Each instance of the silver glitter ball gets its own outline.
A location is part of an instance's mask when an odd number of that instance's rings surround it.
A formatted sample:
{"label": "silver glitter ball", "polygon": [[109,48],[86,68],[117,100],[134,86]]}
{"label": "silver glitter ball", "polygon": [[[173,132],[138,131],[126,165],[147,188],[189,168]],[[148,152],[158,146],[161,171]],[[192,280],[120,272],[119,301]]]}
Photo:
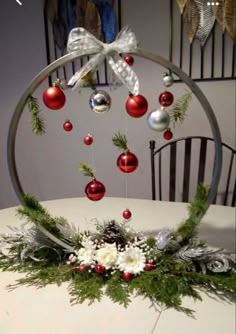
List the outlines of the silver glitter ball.
{"label": "silver glitter ball", "polygon": [[163,106],[162,108],[153,111],[149,113],[147,121],[150,128],[157,131],[163,131],[167,129],[169,125],[170,121],[170,117],[168,113]]}
{"label": "silver glitter ball", "polygon": [[95,90],[90,97],[89,102],[91,109],[95,112],[101,114],[106,112],[109,111],[109,110],[111,106],[111,98],[109,94],[105,91],[101,90]]}
{"label": "silver glitter ball", "polygon": [[166,247],[169,243],[171,239],[171,232],[168,230],[164,230],[160,231],[156,237],[156,243],[157,249],[162,250],[166,248]]}
{"label": "silver glitter ball", "polygon": [[163,82],[166,87],[169,87],[173,85],[174,81],[173,77],[165,72],[163,76]]}

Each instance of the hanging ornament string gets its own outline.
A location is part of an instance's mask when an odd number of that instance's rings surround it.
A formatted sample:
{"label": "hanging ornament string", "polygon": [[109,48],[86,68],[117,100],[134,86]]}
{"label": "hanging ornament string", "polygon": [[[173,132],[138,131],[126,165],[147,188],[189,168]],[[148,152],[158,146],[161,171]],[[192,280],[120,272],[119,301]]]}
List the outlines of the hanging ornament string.
{"label": "hanging ornament string", "polygon": [[139,81],[137,76],[130,66],[120,57],[119,53],[127,53],[136,51],[138,43],[134,34],[128,27],[124,27],[117,36],[115,41],[109,44],[103,43],[91,34],[85,29],[80,27],[80,28],[73,28],[69,35],[67,47],[68,52],[75,52],[78,56],[95,54],[81,69],[72,76],[68,83],[69,86],[74,86],[75,89],[80,86],[82,78],[87,75],[90,71],[94,72],[98,67],[101,64],[107,59],[108,63],[115,74],[119,79],[128,89],[133,95],[139,95]]}

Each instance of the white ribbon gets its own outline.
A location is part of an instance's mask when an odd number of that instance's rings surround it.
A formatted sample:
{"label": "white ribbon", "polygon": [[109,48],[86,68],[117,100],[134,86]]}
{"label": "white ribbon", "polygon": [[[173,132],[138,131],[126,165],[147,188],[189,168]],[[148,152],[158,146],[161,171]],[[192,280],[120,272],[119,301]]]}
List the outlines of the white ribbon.
{"label": "white ribbon", "polygon": [[117,36],[115,41],[110,44],[103,43],[91,34],[86,29],[78,27],[71,30],[68,38],[67,49],[69,53],[74,52],[79,56],[91,54],[95,54],[81,69],[72,76],[68,83],[69,86],[74,86],[75,90],[80,84],[80,82],[86,74],[93,70],[94,71],[100,64],[104,62],[105,58],[107,59],[108,63],[116,75],[134,96],[139,94],[139,81],[137,76],[130,66],[120,57],[119,53],[125,53],[134,52],[137,48],[137,41],[135,35],[128,27],[124,27]]}

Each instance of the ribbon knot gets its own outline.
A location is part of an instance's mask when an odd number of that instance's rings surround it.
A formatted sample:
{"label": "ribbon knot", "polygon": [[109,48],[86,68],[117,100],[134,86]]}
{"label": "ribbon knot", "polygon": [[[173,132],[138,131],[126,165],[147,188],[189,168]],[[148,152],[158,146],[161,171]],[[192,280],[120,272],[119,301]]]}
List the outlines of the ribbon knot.
{"label": "ribbon knot", "polygon": [[124,27],[117,36],[115,41],[110,44],[104,43],[99,40],[85,29],[80,27],[72,29],[69,35],[67,46],[68,52],[75,52],[80,56],[92,54],[95,54],[79,71],[75,73],[69,81],[67,85],[74,86],[73,89],[75,89],[79,86],[82,79],[91,71],[95,71],[99,65],[107,59],[108,63],[115,74],[134,96],[139,94],[139,81],[137,76],[130,66],[121,58],[119,54],[133,52],[137,49],[137,41],[135,35],[128,27]]}

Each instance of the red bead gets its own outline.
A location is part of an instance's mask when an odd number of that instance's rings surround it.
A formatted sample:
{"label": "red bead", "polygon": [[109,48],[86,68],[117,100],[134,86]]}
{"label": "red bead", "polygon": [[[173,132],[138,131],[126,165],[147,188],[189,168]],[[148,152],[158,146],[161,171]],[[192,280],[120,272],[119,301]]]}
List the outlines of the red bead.
{"label": "red bead", "polygon": [[173,135],[172,131],[169,129],[167,129],[164,133],[163,135],[164,139],[168,140],[172,139]]}
{"label": "red bead", "polygon": [[77,269],[77,271],[81,273],[85,271],[87,267],[86,265],[80,265]]}
{"label": "red bead", "polygon": [[128,114],[132,117],[137,118],[142,117],[147,111],[148,107],[148,103],[145,97],[141,95],[133,96],[135,95],[130,95],[126,102],[126,110]]}
{"label": "red bead", "polygon": [[50,87],[46,89],[43,94],[43,100],[45,105],[50,109],[57,110],[63,107],[65,103],[66,100],[65,95],[62,90],[58,87]]}
{"label": "red bead", "polygon": [[95,269],[95,272],[99,274],[103,274],[105,270],[105,267],[101,265],[97,264],[94,269]]}
{"label": "red bead", "polygon": [[85,139],[83,140],[85,145],[91,145],[93,142],[93,138],[91,134],[89,134],[83,138]]}
{"label": "red bead", "polygon": [[132,214],[130,210],[129,209],[125,209],[127,210],[123,211],[122,215],[124,219],[128,220],[129,219],[131,218]]}
{"label": "red bead", "polygon": [[151,263],[147,263],[146,262],[145,267],[144,269],[147,271],[150,271],[154,269],[156,267]]}
{"label": "red bead", "polygon": [[134,58],[130,55],[128,55],[124,57],[124,59],[129,66],[132,66],[134,63]]}
{"label": "red bead", "polygon": [[104,185],[100,182],[96,180],[92,180],[94,181],[89,182],[86,187],[85,190],[86,195],[88,198],[89,199],[93,201],[97,201],[103,198],[105,194],[106,190]]}
{"label": "red bead", "polygon": [[174,99],[174,97],[172,93],[168,91],[164,91],[166,92],[161,93],[159,97],[159,101],[160,103],[163,107],[167,107],[171,105],[173,103]]}
{"label": "red bead", "polygon": [[125,173],[130,173],[136,170],[138,166],[138,160],[136,156],[132,153],[129,151],[127,152],[125,152],[120,155],[117,160],[117,165],[120,170]]}
{"label": "red bead", "polygon": [[63,125],[64,130],[68,132],[72,130],[73,128],[73,126],[71,122],[70,121],[66,121]]}
{"label": "red bead", "polygon": [[122,274],[123,281],[124,280],[127,282],[129,282],[132,278],[133,277],[131,273],[125,272]]}

